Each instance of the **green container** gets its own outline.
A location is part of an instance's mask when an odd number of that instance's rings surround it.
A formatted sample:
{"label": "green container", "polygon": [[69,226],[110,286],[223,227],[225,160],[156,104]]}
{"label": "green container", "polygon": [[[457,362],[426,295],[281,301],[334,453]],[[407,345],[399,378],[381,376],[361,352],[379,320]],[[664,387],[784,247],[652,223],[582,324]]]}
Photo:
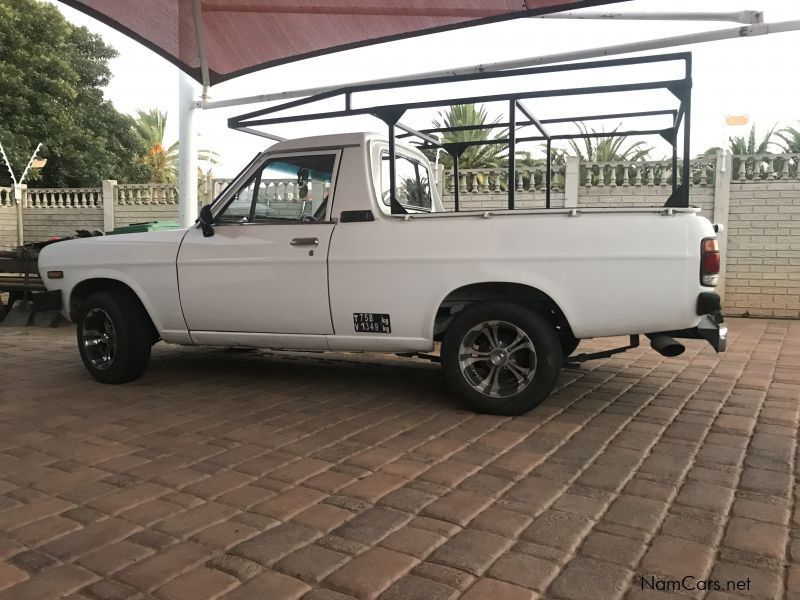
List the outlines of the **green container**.
{"label": "green container", "polygon": [[179,228],[179,223],[172,221],[149,221],[151,222],[134,223],[126,226],[117,227],[105,234],[107,235],[138,233],[172,229]]}

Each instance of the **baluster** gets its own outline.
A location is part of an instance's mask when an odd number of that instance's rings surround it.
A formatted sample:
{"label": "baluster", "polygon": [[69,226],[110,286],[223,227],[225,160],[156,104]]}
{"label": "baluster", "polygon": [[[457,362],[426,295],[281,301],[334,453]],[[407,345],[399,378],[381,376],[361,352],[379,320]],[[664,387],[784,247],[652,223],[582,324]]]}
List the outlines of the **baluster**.
{"label": "baluster", "polygon": [[640,164],[633,167],[636,169],[635,174],[634,187],[642,187],[642,171],[644,168],[644,164]]}
{"label": "baluster", "polygon": [[585,173],[585,180],[584,184],[586,188],[590,188],[593,186],[592,179],[594,175],[593,168],[593,164],[587,161],[584,165]]}
{"label": "baluster", "polygon": [[766,179],[769,180],[775,180],[774,163],[774,158],[771,154],[766,157],[767,166]]}
{"label": "baluster", "polygon": [[612,164],[608,164],[610,172],[609,183],[609,187],[613,188],[617,187],[617,165]]}
{"label": "baluster", "polygon": [[524,174],[523,170],[519,169],[515,169],[516,184],[515,187],[516,191],[523,192],[523,186]]}
{"label": "baluster", "polygon": [[494,175],[494,183],[493,192],[501,192],[501,187],[502,171],[491,171],[492,175]]}
{"label": "baluster", "polygon": [[60,208],[64,206],[64,203],[63,192],[56,192],[57,198],[57,206]]}
{"label": "baluster", "polygon": [[597,187],[605,187],[605,165],[600,163],[596,163],[598,167],[598,174]]}
{"label": "baluster", "polygon": [[791,160],[791,155],[784,155],[783,157],[782,170],[780,178],[783,180],[787,180],[790,179],[790,171],[789,167]]}
{"label": "baluster", "polygon": [[739,181],[747,181],[746,174],[746,157],[740,157],[739,162],[738,177]]}
{"label": "baluster", "polygon": [[708,182],[708,177],[707,168],[708,168],[706,164],[700,164],[700,178],[699,182],[700,186],[707,186]]}
{"label": "baluster", "polygon": [[623,164],[622,169],[623,169],[622,186],[623,187],[629,187],[629,168],[632,166],[630,165]]}
{"label": "baluster", "polygon": [[465,193],[468,191],[467,188],[467,174],[463,172],[459,172],[459,191]]}

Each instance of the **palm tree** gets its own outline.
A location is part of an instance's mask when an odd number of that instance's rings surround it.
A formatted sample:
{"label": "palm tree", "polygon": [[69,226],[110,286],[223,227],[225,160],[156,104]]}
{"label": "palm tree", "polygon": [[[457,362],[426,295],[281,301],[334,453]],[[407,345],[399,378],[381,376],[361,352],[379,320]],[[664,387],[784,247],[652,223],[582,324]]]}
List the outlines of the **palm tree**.
{"label": "palm tree", "polygon": [[[179,142],[174,143],[165,149],[164,144],[164,136],[167,118],[167,113],[161,111],[157,108],[152,108],[147,111],[137,110],[137,116],[134,121],[134,129],[141,141],[143,150],[138,160],[151,172],[151,181],[155,183],[174,183],[177,179],[177,173],[179,154]],[[200,149],[198,153],[198,160],[209,163],[209,170],[219,162],[219,154],[207,149]],[[198,176],[202,178],[204,174],[202,169],[198,166]]]}
{"label": "palm tree", "polygon": [[[729,152],[734,155],[733,166],[733,176],[737,178],[742,160],[736,155],[756,155],[768,153],[771,145],[775,143],[771,140],[774,135],[789,143],[791,132],[799,133],[790,126],[776,133],[777,124],[773,125],[759,141],[757,141],[756,130],[756,125],[754,122],[747,136],[729,136]],[[745,158],[745,177],[749,179],[754,178],[757,171],[759,173],[766,168],[762,160],[755,158]],[[721,149],[717,147],[711,147],[702,155],[707,156],[715,155]],[[782,168],[777,163],[774,168]]]}
{"label": "palm tree", "polygon": [[[653,148],[646,145],[644,141],[629,142],[627,136],[621,135],[602,135],[607,132],[588,128],[583,122],[575,122],[582,135],[598,134],[598,137],[588,137],[569,140],[569,144],[573,152],[580,159],[581,163],[590,162],[606,163],[643,161],[650,157]],[[606,165],[597,167],[603,170],[604,180],[608,181],[611,176],[621,180],[623,166]],[[593,175],[593,168],[582,166],[582,182]],[[622,124],[620,123],[609,133],[614,134],[618,131]]]}
{"label": "palm tree", "polygon": [[778,143],[783,153],[796,153],[800,152],[800,130],[792,126],[787,126],[774,134],[783,141],[782,143]]}
{"label": "palm tree", "polygon": [[[489,122],[488,112],[483,105],[467,104],[450,106],[446,111],[440,111],[432,123],[434,128],[469,126],[487,126],[483,128],[464,131],[446,132],[440,138],[442,143],[471,142],[486,141],[487,145],[469,146],[459,158],[459,167],[465,169],[498,167],[507,157],[508,144],[495,144],[491,141],[508,138],[508,129],[493,135],[491,126],[496,125],[502,117],[497,117]],[[452,157],[448,154],[444,154],[440,161],[448,168],[452,168]]]}

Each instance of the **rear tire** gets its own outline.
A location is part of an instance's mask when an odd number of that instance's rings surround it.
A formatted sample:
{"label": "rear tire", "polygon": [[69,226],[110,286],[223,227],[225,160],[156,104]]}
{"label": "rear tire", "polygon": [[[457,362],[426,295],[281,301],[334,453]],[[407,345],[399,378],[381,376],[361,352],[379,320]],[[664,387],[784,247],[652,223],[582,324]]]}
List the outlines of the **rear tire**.
{"label": "rear tire", "polygon": [[153,337],[153,328],[148,316],[139,302],[131,293],[123,290],[108,290],[94,293],[82,304],[77,321],[77,338],[80,355],[87,370],[99,382],[113,384],[130,382],[140,377],[148,365]]}
{"label": "rear tire", "polygon": [[525,413],[543,401],[553,389],[561,369],[562,359],[562,347],[554,327],[536,312],[515,303],[499,301],[488,301],[470,306],[457,314],[446,331],[442,347],[442,364],[447,381],[472,409],[478,412],[502,415],[517,415]]}

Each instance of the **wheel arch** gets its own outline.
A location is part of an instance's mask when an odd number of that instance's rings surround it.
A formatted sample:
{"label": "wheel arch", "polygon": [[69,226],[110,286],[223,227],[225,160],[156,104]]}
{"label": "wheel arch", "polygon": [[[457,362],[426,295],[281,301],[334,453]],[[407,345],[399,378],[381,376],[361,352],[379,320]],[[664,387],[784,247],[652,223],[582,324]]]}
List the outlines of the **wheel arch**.
{"label": "wheel arch", "polygon": [[70,293],[69,302],[68,306],[70,318],[73,322],[77,322],[77,319],[84,302],[92,295],[98,292],[116,290],[127,292],[134,298],[147,318],[152,330],[155,340],[160,339],[160,334],[150,313],[142,301],[138,293],[128,284],[118,279],[103,277],[95,277],[81,281],[73,287]]}
{"label": "wheel arch", "polygon": [[561,307],[549,294],[536,287],[526,284],[511,282],[493,281],[495,282],[478,282],[461,286],[449,292],[440,302],[435,313],[433,327],[433,340],[440,340],[455,315],[468,306],[479,302],[491,300],[499,300],[515,302],[531,308],[541,314],[550,321],[559,333],[573,333],[568,319]]}

